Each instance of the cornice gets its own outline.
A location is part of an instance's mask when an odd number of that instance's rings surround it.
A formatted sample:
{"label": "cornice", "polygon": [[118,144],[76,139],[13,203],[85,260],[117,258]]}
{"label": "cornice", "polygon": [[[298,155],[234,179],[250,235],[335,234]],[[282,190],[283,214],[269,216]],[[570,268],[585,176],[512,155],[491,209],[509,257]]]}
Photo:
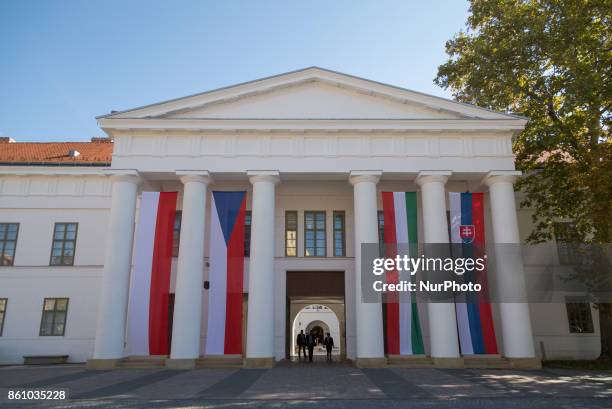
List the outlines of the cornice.
{"label": "cornice", "polygon": [[163,132],[177,130],[184,131],[215,132],[232,131],[257,131],[262,132],[285,131],[289,132],[302,131],[335,132],[348,131],[352,132],[409,131],[477,131],[481,130],[514,132],[522,130],[525,124],[525,120],[519,119],[193,119],[189,118],[175,119],[109,118],[99,120],[99,124],[107,133],[111,134],[116,131],[136,130],[141,131],[145,130]]}

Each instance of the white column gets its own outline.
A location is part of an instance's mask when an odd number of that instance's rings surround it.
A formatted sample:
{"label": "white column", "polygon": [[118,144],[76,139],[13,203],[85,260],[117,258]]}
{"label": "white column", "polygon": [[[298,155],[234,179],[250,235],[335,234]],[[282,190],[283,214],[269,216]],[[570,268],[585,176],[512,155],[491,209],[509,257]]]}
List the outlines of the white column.
{"label": "white column", "polygon": [[351,171],[349,180],[354,189],[355,278],[356,342],[357,340],[356,362],[357,366],[377,366],[384,365],[384,346],[381,303],[366,303],[362,301],[361,258],[361,243],[378,243],[377,206],[377,191],[376,186],[382,173],[378,171]]}
{"label": "white column", "polygon": [[182,208],[182,217],[176,282],[171,351],[170,360],[166,362],[166,366],[178,368],[190,368],[195,366],[195,360],[200,356],[200,338],[203,292],[204,264],[205,217],[206,211],[207,189],[211,180],[207,171],[176,171],[184,185]]}
{"label": "white column", "polygon": [[246,367],[269,367],[274,365],[274,320],[275,316],[274,303],[275,276],[274,271],[275,215],[275,186],[279,181],[279,171],[249,171],[247,173],[253,186],[252,201],[251,249],[250,256],[247,330]]}
{"label": "white column", "polygon": [[94,368],[114,367],[117,360],[123,358],[127,308],[135,218],[135,210],[138,186],[140,179],[136,171],[130,171],[118,171],[111,176],[112,186],[111,208],[105,247],[105,258],[98,310],[98,317],[93,360],[89,360],[89,367]]}
{"label": "white column", "polygon": [[[446,208],[445,184],[451,171],[421,171],[416,180],[421,189],[424,235],[423,240],[424,244],[448,243],[449,239]],[[461,365],[458,361],[460,354],[458,342],[457,327],[454,303],[447,303],[429,302],[427,305],[429,322],[430,354],[436,363],[442,366],[450,366]]]}
{"label": "white column", "polygon": [[[493,234],[495,244],[496,266],[496,280],[499,289],[511,294],[518,299],[526,299],[526,291],[523,265],[520,250],[520,240],[513,185],[515,178],[521,173],[514,171],[498,171],[489,173],[483,182],[489,187]],[[504,356],[510,358],[535,358],[535,353],[528,303],[507,303],[499,302],[501,321]]]}

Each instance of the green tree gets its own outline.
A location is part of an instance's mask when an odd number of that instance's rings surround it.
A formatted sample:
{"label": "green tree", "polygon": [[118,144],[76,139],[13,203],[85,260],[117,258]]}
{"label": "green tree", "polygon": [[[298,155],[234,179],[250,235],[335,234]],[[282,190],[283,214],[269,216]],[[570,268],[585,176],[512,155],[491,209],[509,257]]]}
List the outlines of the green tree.
{"label": "green tree", "polygon": [[[533,228],[528,241],[541,242],[553,238],[555,223],[561,220],[572,220],[574,241],[604,244],[610,243],[612,227],[612,143],[609,136],[612,100],[612,0],[471,0],[466,30],[459,33],[446,43],[447,61],[439,67],[435,83],[452,91],[455,99],[496,110],[515,113],[530,118],[526,128],[515,138],[513,146],[518,168],[526,174],[516,185],[526,196],[520,205],[534,209]],[[600,315],[602,346],[601,359],[612,359],[612,304],[601,302],[596,305]]]}

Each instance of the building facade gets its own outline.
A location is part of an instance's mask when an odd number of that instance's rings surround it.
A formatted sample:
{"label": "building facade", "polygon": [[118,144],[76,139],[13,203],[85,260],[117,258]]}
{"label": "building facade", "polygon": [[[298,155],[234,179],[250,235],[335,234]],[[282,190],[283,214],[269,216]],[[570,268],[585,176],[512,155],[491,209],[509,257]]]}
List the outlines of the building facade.
{"label": "building facade", "polygon": [[[423,243],[448,243],[447,192],[484,191],[486,238],[493,243],[519,243],[530,233],[530,210],[517,208],[512,182],[521,174],[515,170],[511,139],[525,127],[525,119],[315,67],[99,117],[98,124],[108,137],[85,143],[28,144],[4,140],[0,145],[0,224],[3,256],[0,271],[0,364],[18,364],[28,355],[69,355],[69,362],[88,362],[93,369],[116,366],[125,356],[128,300],[135,228],[142,191],[179,192],[170,289],[172,338],[166,366],[191,368],[204,353],[207,333],[210,191],[247,190],[247,217],[244,289],[244,361],[247,366],[269,366],[291,354],[295,315],[309,305],[322,305],[334,312],[339,323],[340,354],[364,366],[385,364],[382,305],[362,302],[359,284],[361,243],[377,243],[380,232],[381,191],[416,191],[418,199],[418,231]],[[493,303],[493,316],[500,356],[518,366],[531,366],[540,358],[593,358],[599,355],[598,318],[588,303],[569,299],[567,303],[527,304]],[[463,366],[458,346],[454,304],[420,304],[425,352],[435,366]]]}

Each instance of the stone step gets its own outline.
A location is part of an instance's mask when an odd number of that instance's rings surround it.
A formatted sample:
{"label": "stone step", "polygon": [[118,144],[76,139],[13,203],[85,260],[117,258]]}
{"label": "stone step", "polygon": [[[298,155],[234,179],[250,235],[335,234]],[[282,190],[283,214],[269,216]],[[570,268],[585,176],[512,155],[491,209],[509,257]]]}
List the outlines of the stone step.
{"label": "stone step", "polygon": [[217,356],[204,356],[199,358],[196,362],[196,368],[241,368],[243,365],[243,357],[240,355],[219,355]]}
{"label": "stone step", "polygon": [[167,356],[130,356],[123,359],[118,363],[117,368],[155,368],[164,367]]}
{"label": "stone step", "polygon": [[464,367],[468,368],[477,369],[475,368],[484,369],[511,369],[511,363],[500,355],[474,355],[472,356],[464,356]]}
{"label": "stone step", "polygon": [[410,356],[388,355],[387,358],[388,365],[393,367],[414,368],[431,368],[434,366],[433,361],[430,357],[426,356],[418,355],[414,356]]}

